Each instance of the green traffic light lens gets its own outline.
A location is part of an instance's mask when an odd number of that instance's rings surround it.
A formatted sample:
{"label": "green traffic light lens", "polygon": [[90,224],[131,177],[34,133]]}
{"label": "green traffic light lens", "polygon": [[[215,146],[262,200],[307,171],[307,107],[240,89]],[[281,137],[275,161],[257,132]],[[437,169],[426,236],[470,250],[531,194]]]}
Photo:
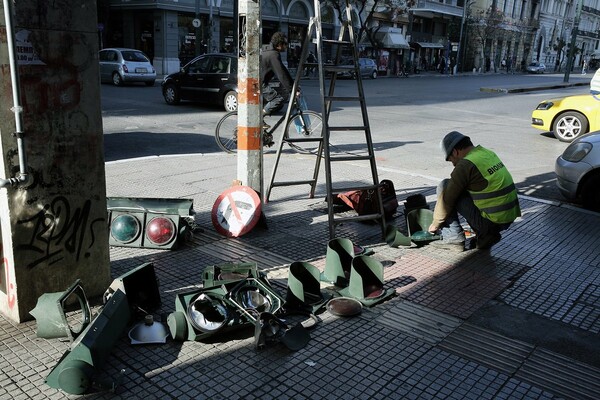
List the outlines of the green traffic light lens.
{"label": "green traffic light lens", "polygon": [[175,225],[171,219],[163,217],[155,217],[147,223],[146,230],[146,235],[149,240],[153,243],[157,245],[165,245],[171,242],[171,240],[175,237],[176,231]]}
{"label": "green traffic light lens", "polygon": [[133,216],[129,215],[118,215],[113,221],[110,228],[111,236],[116,240],[123,243],[129,243],[135,240],[139,236],[141,229],[141,225],[137,218]]}

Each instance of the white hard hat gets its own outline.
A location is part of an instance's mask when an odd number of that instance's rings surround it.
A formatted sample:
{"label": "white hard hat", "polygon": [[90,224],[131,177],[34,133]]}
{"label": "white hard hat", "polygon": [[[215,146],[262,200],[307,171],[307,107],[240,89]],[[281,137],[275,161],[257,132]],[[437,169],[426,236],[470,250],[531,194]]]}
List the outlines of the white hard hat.
{"label": "white hard hat", "polygon": [[469,137],[464,135],[457,131],[452,131],[445,135],[445,136],[440,143],[440,147],[445,157],[446,161],[448,161],[448,158],[455,146],[462,140]]}

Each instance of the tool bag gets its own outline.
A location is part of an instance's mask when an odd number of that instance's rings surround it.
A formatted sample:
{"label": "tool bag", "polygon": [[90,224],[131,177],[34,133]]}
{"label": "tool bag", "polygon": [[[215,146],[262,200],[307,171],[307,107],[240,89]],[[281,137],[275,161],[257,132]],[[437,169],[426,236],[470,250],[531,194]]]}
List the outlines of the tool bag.
{"label": "tool bag", "polygon": [[[377,196],[374,190],[356,190],[338,194],[337,196],[340,200],[353,209],[360,215],[373,214],[377,213],[379,210]],[[385,179],[380,182],[379,187],[382,197],[385,218],[391,218],[396,211],[398,206],[396,194],[393,182],[390,180]]]}

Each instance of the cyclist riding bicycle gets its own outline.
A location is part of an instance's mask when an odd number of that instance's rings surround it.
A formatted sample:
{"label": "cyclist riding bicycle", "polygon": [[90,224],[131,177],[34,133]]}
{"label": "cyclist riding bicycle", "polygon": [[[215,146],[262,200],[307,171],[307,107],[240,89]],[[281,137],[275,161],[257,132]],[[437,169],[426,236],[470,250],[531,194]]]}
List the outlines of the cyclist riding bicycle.
{"label": "cyclist riding bicycle", "polygon": [[[262,52],[261,59],[261,77],[262,87],[261,89],[264,103],[263,112],[264,115],[269,115],[280,110],[288,100],[293,87],[294,82],[288,70],[282,62],[280,53],[287,50],[288,42],[287,37],[281,32],[275,32],[272,37],[270,45]],[[280,92],[273,88],[268,85],[275,76],[280,82]],[[298,95],[300,91],[298,88]]]}

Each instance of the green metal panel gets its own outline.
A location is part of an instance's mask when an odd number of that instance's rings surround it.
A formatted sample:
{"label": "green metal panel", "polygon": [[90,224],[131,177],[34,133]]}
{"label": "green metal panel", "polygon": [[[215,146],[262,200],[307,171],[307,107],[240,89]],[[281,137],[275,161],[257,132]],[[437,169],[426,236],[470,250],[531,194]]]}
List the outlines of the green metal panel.
{"label": "green metal panel", "polygon": [[[91,315],[89,304],[86,296],[81,284],[81,280],[77,279],[65,292],[48,293],[41,295],[38,299],[36,307],[29,313],[36,318],[37,328],[37,336],[45,339],[67,337],[72,341],[80,334],[81,334],[90,323]],[[71,295],[75,295],[81,308],[82,318],[80,329],[75,330],[71,328],[67,320],[66,309],[68,306],[67,302],[71,297]]]}
{"label": "green metal panel", "polygon": [[131,315],[127,297],[121,290],[117,290],[111,297],[100,313],[77,339],[73,344],[70,351],[66,352],[47,377],[46,382],[49,386],[73,394],[83,394],[89,389],[94,371],[103,365],[115,343],[122,334],[130,320]]}

